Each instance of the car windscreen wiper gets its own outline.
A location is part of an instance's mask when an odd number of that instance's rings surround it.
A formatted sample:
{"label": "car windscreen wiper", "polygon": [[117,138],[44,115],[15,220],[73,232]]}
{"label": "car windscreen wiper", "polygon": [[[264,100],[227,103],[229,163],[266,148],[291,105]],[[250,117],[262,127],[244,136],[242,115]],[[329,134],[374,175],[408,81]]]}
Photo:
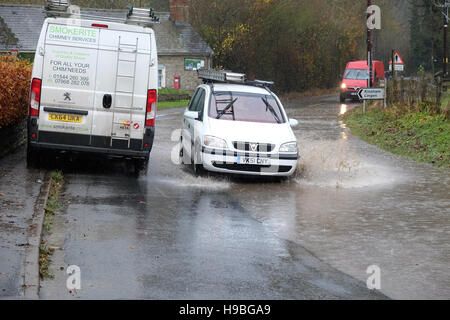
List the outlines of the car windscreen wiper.
{"label": "car windscreen wiper", "polygon": [[281,123],[281,121],[273,108],[270,104],[265,97],[260,98],[262,99],[266,106],[266,113],[268,109],[273,116],[277,122],[277,123]]}
{"label": "car windscreen wiper", "polygon": [[[228,104],[224,109],[218,111],[217,113],[218,113],[216,117],[216,119],[218,119],[222,117],[226,112],[226,111],[232,107],[234,103],[239,99],[237,98],[236,98]],[[233,120],[234,118],[234,109],[233,111]]]}

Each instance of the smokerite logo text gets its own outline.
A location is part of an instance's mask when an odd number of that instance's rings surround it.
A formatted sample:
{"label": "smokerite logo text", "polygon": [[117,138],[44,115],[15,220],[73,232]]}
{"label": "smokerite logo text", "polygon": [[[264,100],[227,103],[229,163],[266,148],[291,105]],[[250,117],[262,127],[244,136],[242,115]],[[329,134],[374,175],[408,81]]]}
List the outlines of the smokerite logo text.
{"label": "smokerite logo text", "polygon": [[98,32],[96,29],[84,28],[65,26],[58,26],[52,25],[49,27],[48,40],[61,40],[75,42],[79,42],[96,43],[97,41]]}

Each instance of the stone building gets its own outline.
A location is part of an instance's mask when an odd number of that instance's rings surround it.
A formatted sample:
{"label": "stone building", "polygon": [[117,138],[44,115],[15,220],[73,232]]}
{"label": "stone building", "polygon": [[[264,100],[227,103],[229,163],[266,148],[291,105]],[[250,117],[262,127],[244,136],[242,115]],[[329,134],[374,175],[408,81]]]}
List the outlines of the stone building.
{"label": "stone building", "polygon": [[[196,70],[200,68],[209,68],[214,52],[206,43],[193,29],[187,21],[187,0],[169,0],[170,12],[157,12],[156,14],[160,19],[160,24],[154,25],[158,50],[159,74],[159,82],[160,88],[174,88],[174,76],[180,76],[180,89],[192,91],[199,83]],[[25,53],[34,53],[36,48],[43,22],[46,16],[42,6],[28,5],[0,5],[0,52],[6,52],[17,51]],[[82,14],[107,17],[125,18],[127,10],[87,9],[81,8]]]}

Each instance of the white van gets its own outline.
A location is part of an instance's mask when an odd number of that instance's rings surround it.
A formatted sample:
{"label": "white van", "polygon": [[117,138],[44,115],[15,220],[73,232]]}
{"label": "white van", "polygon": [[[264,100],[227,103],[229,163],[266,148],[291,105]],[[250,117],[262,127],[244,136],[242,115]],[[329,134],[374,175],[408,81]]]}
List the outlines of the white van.
{"label": "white van", "polygon": [[63,18],[47,18],[44,22],[37,47],[32,75],[28,128],[28,142],[27,157],[28,163],[35,164],[42,154],[49,150],[95,153],[134,160],[138,170],[146,169],[153,142],[157,100],[158,76],[157,51],[154,30],[148,27],[107,21]]}

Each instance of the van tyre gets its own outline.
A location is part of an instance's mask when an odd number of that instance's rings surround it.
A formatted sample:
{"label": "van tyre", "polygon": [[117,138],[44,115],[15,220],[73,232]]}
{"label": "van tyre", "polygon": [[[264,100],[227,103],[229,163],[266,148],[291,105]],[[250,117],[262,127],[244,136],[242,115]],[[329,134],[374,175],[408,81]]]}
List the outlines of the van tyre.
{"label": "van tyre", "polygon": [[340,95],[340,99],[339,97],[340,103],[344,103],[346,99],[345,98],[343,95]]}
{"label": "van tyre", "polygon": [[135,172],[136,177],[139,177],[141,175],[146,175],[148,171],[148,167],[149,159],[137,159],[139,160],[135,160],[134,166]]}
{"label": "van tyre", "polygon": [[39,166],[40,162],[40,152],[37,150],[33,148],[28,145],[27,148],[27,167],[30,168],[36,168]]}

